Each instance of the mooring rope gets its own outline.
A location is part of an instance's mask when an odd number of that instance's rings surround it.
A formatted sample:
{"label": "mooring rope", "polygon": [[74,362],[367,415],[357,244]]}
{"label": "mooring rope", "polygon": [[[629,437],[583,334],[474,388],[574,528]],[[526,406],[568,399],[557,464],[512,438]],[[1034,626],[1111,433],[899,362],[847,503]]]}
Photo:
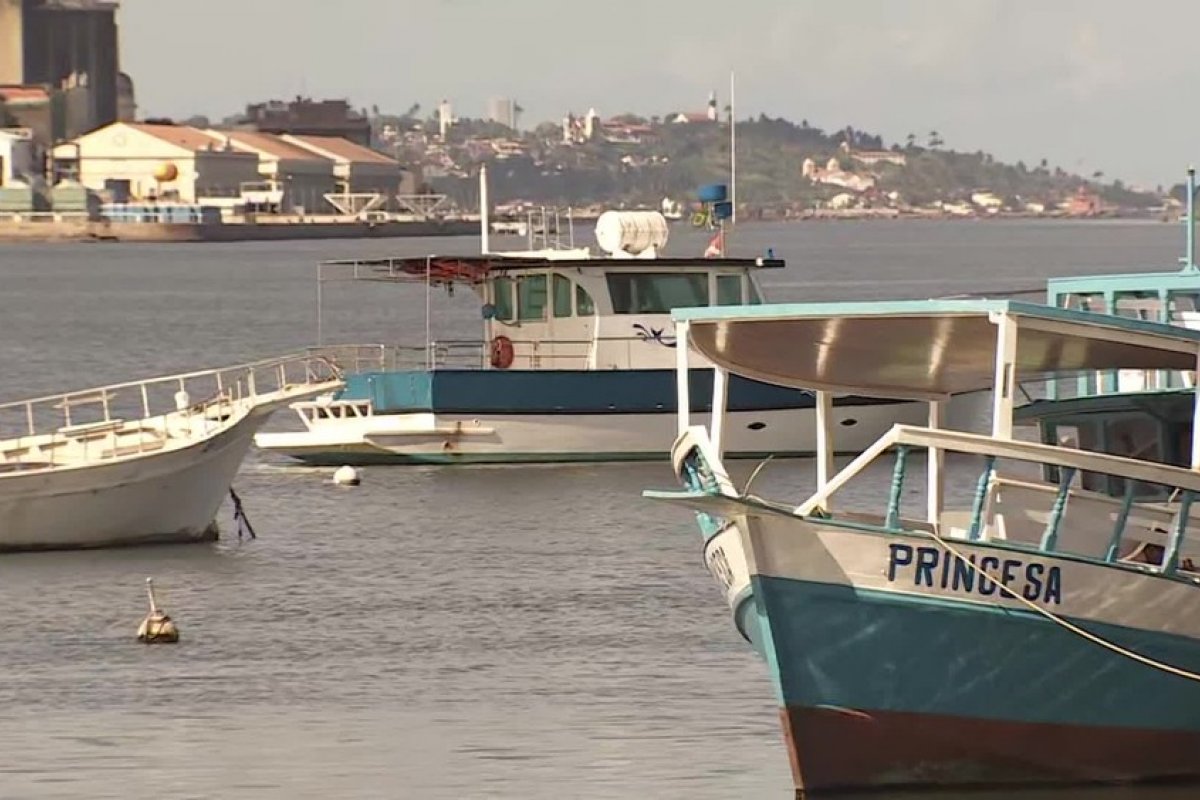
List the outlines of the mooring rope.
{"label": "mooring rope", "polygon": [[233,506],[233,515],[234,521],[237,526],[238,536],[239,541],[243,538],[243,534],[247,533],[252,540],[257,538],[253,528],[243,509],[242,501],[235,491],[230,485],[230,496]]}
{"label": "mooring rope", "polygon": [[1010,588],[977,565],[972,562],[960,551],[934,531],[928,531],[929,535],[942,547],[957,559],[972,567],[981,575],[988,578],[1005,593],[1051,621],[1080,636],[1117,654],[1156,669],[1190,680],[1200,682],[1200,674],[1162,662],[1135,652],[1080,627],[1029,600],[1015,590]]}

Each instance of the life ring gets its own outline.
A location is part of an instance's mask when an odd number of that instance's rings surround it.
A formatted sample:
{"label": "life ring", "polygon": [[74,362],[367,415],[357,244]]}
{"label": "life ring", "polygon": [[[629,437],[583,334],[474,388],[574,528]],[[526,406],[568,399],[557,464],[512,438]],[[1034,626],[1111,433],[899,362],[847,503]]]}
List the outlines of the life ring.
{"label": "life ring", "polygon": [[503,369],[507,369],[512,365],[514,358],[514,349],[512,341],[507,337],[502,335],[498,335],[492,339],[490,350],[490,363],[494,368]]}

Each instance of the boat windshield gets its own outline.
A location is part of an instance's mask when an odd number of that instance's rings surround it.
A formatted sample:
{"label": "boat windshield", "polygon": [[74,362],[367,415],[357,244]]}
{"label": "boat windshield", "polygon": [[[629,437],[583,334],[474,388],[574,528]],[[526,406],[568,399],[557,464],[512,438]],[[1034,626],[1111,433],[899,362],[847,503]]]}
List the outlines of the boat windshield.
{"label": "boat windshield", "polygon": [[676,273],[625,273],[615,272],[606,274],[614,314],[667,314],[674,308],[689,307],[704,307],[709,305],[708,273],[702,272]]}

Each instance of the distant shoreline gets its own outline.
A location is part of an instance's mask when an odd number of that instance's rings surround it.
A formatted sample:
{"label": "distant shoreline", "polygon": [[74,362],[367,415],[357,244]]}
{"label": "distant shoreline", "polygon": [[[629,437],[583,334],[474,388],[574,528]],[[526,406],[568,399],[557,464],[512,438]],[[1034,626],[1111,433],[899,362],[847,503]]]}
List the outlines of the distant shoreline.
{"label": "distant shoreline", "polygon": [[[364,222],[178,223],[148,223],[75,220],[49,221],[0,221],[0,243],[44,244],[90,242],[147,243],[218,243],[222,242],[437,237],[479,237],[478,220],[460,219],[451,221]],[[864,210],[833,212],[824,210],[799,216],[782,217],[746,216],[737,225],[797,224],[881,221],[916,223],[925,222],[992,223],[1009,221],[1090,224],[1106,222],[1174,224],[1172,217],[1151,214],[1059,215],[1012,213],[969,215],[913,213],[874,213]],[[671,221],[672,228],[694,228],[685,218]],[[525,237],[492,232],[495,237],[521,239]],[[576,220],[586,225],[591,219]]]}
{"label": "distant shoreline", "polygon": [[183,243],[300,240],[461,236],[478,234],[478,222],[463,220],[436,221],[330,222],[297,221],[234,223],[109,222],[105,220],[61,219],[44,220],[0,221],[0,242],[47,243],[66,242]]}

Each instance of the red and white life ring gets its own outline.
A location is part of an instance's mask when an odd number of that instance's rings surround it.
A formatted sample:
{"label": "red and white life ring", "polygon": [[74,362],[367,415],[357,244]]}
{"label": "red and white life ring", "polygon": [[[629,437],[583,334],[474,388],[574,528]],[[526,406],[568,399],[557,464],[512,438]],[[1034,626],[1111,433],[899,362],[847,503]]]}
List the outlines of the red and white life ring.
{"label": "red and white life ring", "polygon": [[512,365],[514,358],[514,349],[512,341],[508,337],[499,335],[493,338],[490,348],[490,362],[493,367],[499,369],[507,369]]}

